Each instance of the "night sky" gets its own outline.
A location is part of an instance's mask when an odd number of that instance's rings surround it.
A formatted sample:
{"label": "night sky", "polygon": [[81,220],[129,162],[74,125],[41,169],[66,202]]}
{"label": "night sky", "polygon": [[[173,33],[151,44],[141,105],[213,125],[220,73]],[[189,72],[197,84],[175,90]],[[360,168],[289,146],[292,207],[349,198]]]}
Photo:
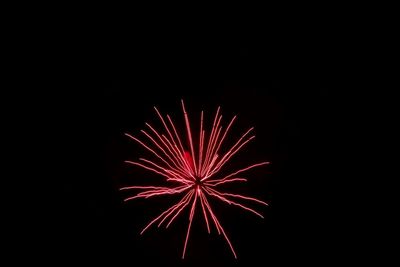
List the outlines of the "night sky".
{"label": "night sky", "polygon": [[[50,84],[53,88],[47,96],[52,101],[46,101],[49,131],[46,136],[52,151],[49,156],[56,163],[48,165],[52,177],[43,190],[52,198],[43,209],[46,218],[37,233],[47,246],[39,255],[51,255],[57,261],[80,264],[96,265],[109,261],[111,266],[145,266],[145,261],[155,266],[272,266],[292,263],[321,264],[336,261],[346,254],[342,245],[332,245],[337,241],[342,242],[341,226],[345,217],[341,213],[340,187],[342,181],[333,175],[333,170],[337,162],[334,115],[339,108],[334,101],[336,90],[341,80],[342,52],[338,40],[332,37],[333,27],[328,24],[288,22],[278,16],[244,25],[240,23],[215,26],[211,32],[200,26],[184,28],[162,23],[146,27],[134,19],[125,16],[112,22],[89,20],[71,29],[67,23],[59,28],[49,54]],[[156,182],[162,179],[156,175],[133,166],[127,166],[123,161],[151,155],[123,134],[137,134],[147,121],[160,127],[153,106],[157,106],[164,114],[170,113],[178,124],[183,125],[180,99],[184,100],[192,122],[197,123],[202,109],[209,123],[217,107],[221,106],[225,122],[234,115],[238,115],[237,123],[227,141],[231,142],[251,126],[255,127],[256,139],[233,159],[227,170],[265,160],[270,161],[271,165],[247,172],[248,183],[234,184],[228,188],[234,192],[241,192],[270,202],[270,207],[253,205],[264,215],[265,219],[215,200],[211,201],[238,254],[238,260],[234,259],[223,237],[217,234],[215,228],[208,234],[203,219],[199,213],[195,215],[185,260],[180,260],[187,227],[188,212],[182,214],[169,229],[152,227],[142,237],[138,234],[145,225],[177,199],[169,196],[123,203],[126,193],[118,191],[118,187]]]}

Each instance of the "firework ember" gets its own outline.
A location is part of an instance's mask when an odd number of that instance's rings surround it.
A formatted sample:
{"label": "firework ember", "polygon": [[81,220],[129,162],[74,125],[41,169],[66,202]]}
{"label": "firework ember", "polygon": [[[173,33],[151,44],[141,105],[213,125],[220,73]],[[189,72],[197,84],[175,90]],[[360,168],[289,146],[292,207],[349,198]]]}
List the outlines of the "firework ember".
{"label": "firework ember", "polygon": [[[236,259],[236,253],[225,231],[213,210],[208,199],[213,198],[243,209],[263,218],[260,213],[238,202],[239,201],[248,201],[268,206],[266,202],[247,196],[220,191],[217,187],[223,184],[238,182],[243,182],[247,181],[241,174],[253,168],[269,164],[269,162],[260,162],[234,171],[222,177],[218,176],[219,172],[231,158],[255,137],[252,133],[253,127],[248,130],[224,153],[220,152],[221,147],[237,116],[234,116],[225,129],[221,125],[222,116],[218,106],[213,122],[211,130],[208,134],[203,126],[203,111],[201,112],[199,132],[195,135],[191,130],[190,121],[183,102],[181,100],[186,128],[186,138],[181,137],[170,116],[162,116],[156,107],[154,108],[164,128],[162,133],[146,122],[147,130],[141,130],[146,142],[126,133],[125,135],[138,143],[151,153],[154,159],[141,158],[137,161],[124,161],[127,163],[141,167],[162,176],[169,182],[171,186],[131,186],[119,188],[122,190],[140,190],[141,192],[124,199],[127,201],[138,198],[146,198],[165,195],[181,195],[180,201],[164,211],[145,226],[141,233],[142,234],[151,226],[155,224],[169,226],[185,208],[190,209],[189,222],[183,248],[182,257],[184,259],[192,222],[197,209],[201,209],[200,213],[204,219],[209,234],[210,232],[210,225],[214,225],[218,233],[223,235]],[[188,143],[184,147],[184,141]]]}

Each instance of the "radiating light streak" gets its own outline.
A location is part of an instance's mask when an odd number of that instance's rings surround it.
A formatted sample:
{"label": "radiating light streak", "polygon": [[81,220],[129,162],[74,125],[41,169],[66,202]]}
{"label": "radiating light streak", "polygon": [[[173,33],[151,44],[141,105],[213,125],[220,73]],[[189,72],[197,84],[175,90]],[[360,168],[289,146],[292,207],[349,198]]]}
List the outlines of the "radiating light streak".
{"label": "radiating light streak", "polygon": [[[209,136],[204,126],[204,112],[201,110],[199,131],[197,135],[192,135],[188,113],[187,112],[183,100],[181,102],[186,131],[186,136],[180,136],[171,117],[166,115],[169,125],[156,107],[154,108],[164,128],[164,133],[159,131],[147,122],[146,125],[151,131],[140,130],[148,139],[148,144],[128,133],[124,134],[142,146],[156,157],[150,160],[139,157],[140,162],[134,161],[124,161],[129,164],[138,166],[160,175],[168,182],[175,182],[166,186],[129,186],[121,187],[120,191],[143,190],[138,193],[124,199],[127,201],[138,198],[146,198],[169,195],[183,195],[178,202],[163,212],[144,227],[140,234],[144,233],[149,227],[158,221],[158,228],[166,222],[166,229],[190,204],[189,221],[182,253],[182,260],[185,256],[191,228],[196,211],[197,202],[199,202],[208,233],[211,232],[210,222],[214,224],[218,234],[222,234],[236,259],[237,255],[223,227],[211,207],[208,198],[214,198],[229,204],[234,205],[253,213],[263,218],[261,214],[255,210],[237,201],[242,200],[264,205],[269,205],[265,202],[252,197],[216,190],[219,185],[235,182],[244,182],[248,179],[236,176],[236,175],[257,167],[269,164],[265,161],[245,167],[219,178],[218,173],[232,157],[238,153],[245,145],[255,138],[254,134],[248,138],[249,133],[255,128],[252,127],[247,131],[225,152],[219,152],[223,147],[224,142],[237,117],[233,117],[225,129],[221,126],[222,116],[218,106]],[[182,144],[185,138],[188,145]],[[199,137],[196,141],[193,136]]]}

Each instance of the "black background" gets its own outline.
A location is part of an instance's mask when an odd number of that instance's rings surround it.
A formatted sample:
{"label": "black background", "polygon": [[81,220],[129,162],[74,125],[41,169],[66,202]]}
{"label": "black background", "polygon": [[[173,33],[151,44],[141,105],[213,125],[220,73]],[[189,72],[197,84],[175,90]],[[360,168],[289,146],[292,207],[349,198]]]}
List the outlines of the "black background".
{"label": "black background", "polygon": [[[209,27],[187,25],[182,21],[170,23],[139,19],[135,16],[104,13],[86,17],[71,25],[68,21],[50,28],[45,46],[47,84],[51,88],[36,105],[44,107],[38,116],[45,117],[43,141],[37,149],[47,148],[49,161],[45,166],[51,178],[41,187],[45,193],[39,209],[26,204],[35,229],[35,237],[45,244],[34,256],[53,262],[82,263],[92,265],[108,262],[113,266],[167,266],[250,266],[258,264],[285,264],[290,262],[316,264],[343,260],[350,252],[351,242],[345,242],[345,220],[349,211],[343,204],[343,181],[334,174],[340,156],[337,117],[342,111],[337,99],[348,69],[346,33],[337,30],[335,22],[321,16],[310,20],[295,12],[274,14],[270,11],[247,19],[227,21]],[[209,236],[200,215],[195,217],[185,260],[180,260],[187,224],[186,213],[167,230],[152,228],[141,237],[139,233],[144,225],[176,199],[171,196],[123,203],[124,194],[118,191],[118,187],[158,180],[155,175],[124,164],[124,160],[137,158],[148,153],[124,136],[125,131],[136,135],[146,122],[159,123],[152,107],[157,106],[162,112],[171,114],[178,123],[182,123],[180,99],[185,101],[191,120],[196,123],[203,108],[209,121],[217,106],[221,106],[225,121],[234,114],[238,114],[238,123],[232,133],[232,140],[249,127],[255,126],[256,139],[233,162],[229,169],[264,160],[271,161],[271,165],[249,172],[247,184],[232,186],[231,190],[245,193],[269,201],[270,207],[258,207],[265,220],[234,207],[212,202],[238,254],[238,260],[234,259],[225,242],[213,229]]]}

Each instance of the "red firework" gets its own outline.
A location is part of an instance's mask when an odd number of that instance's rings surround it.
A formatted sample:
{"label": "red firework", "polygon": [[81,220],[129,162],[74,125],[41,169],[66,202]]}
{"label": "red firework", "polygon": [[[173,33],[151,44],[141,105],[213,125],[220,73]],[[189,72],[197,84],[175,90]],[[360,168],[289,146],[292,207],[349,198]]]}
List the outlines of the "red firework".
{"label": "red firework", "polygon": [[162,176],[172,185],[168,186],[132,186],[119,188],[123,190],[140,189],[144,191],[125,199],[126,201],[138,198],[146,198],[163,195],[184,194],[179,202],[163,212],[149,223],[141,232],[142,235],[151,225],[158,222],[158,227],[164,223],[168,227],[186,207],[190,206],[189,222],[183,249],[182,258],[184,258],[189,237],[191,226],[196,209],[196,203],[199,202],[205,221],[208,232],[210,234],[210,227],[209,218],[213,222],[218,233],[223,235],[236,259],[238,257],[225,231],[211,207],[208,198],[213,197],[231,205],[234,205],[264,218],[260,213],[244,205],[237,202],[238,199],[251,201],[268,206],[266,202],[250,197],[221,191],[216,188],[222,184],[234,182],[243,182],[247,179],[237,175],[253,168],[269,164],[269,162],[260,162],[235,171],[221,178],[217,178],[218,173],[224,165],[248,143],[256,137],[251,134],[253,127],[246,131],[228,151],[222,154],[218,154],[228,132],[236,119],[235,115],[225,129],[221,125],[220,107],[218,106],[209,137],[203,127],[203,111],[201,112],[199,136],[197,146],[194,143],[189,119],[182,99],[182,106],[186,128],[189,149],[185,150],[180,136],[170,116],[163,117],[155,106],[154,108],[164,127],[165,133],[163,134],[154,129],[150,124],[146,123],[148,130],[140,130],[148,140],[146,143],[127,133],[125,135],[137,142],[153,154],[157,159],[156,161],[140,158],[138,162],[132,161],[124,161],[130,164],[139,166]]}

